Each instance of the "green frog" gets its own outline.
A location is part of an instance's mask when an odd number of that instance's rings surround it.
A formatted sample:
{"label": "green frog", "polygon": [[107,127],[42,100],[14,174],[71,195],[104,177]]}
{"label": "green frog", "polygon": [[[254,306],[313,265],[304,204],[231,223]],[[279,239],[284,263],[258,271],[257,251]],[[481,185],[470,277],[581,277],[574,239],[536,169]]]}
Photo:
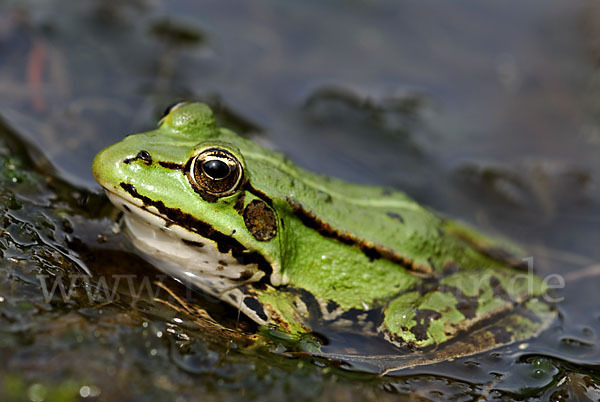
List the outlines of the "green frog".
{"label": "green frog", "polygon": [[467,355],[535,336],[554,319],[555,310],[541,299],[545,291],[544,282],[527,269],[509,244],[486,237],[470,227],[434,213],[399,191],[353,184],[303,170],[281,155],[216,124],[211,108],[201,103],[180,103],[167,112],[155,130],[130,136],[100,152],[93,162],[93,173],[113,204],[123,211],[124,225],[136,247],[165,272],[237,308],[259,325],[297,337],[311,332],[316,322],[382,337],[397,348],[408,351],[443,350],[443,345],[458,344],[445,358]]}

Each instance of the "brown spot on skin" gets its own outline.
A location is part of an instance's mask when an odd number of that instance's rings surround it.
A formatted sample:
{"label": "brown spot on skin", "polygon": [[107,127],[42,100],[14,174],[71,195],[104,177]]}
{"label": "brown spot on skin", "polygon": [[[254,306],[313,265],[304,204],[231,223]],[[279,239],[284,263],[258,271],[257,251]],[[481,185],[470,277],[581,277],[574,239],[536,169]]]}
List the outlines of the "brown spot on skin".
{"label": "brown spot on skin", "polygon": [[217,245],[218,251],[222,253],[230,253],[241,265],[256,264],[262,271],[266,273],[265,278],[269,277],[272,272],[271,266],[260,253],[250,251],[235,239],[217,231],[210,225],[197,219],[191,215],[184,212],[177,208],[172,208],[166,207],[162,201],[156,201],[149,198],[138,193],[134,185],[122,182],[119,186],[134,198],[141,200],[146,207],[152,206],[158,210],[163,217],[203,237],[214,241]]}
{"label": "brown spot on skin", "polygon": [[342,232],[335,229],[329,224],[318,217],[312,212],[305,209],[298,201],[288,198],[287,201],[295,214],[302,222],[306,226],[316,231],[326,237],[332,238],[344,244],[359,248],[369,259],[383,258],[398,264],[412,271],[429,275],[434,273],[431,267],[419,264],[389,248],[369,241],[359,239],[355,234],[347,232]]}
{"label": "brown spot on skin", "polygon": [[418,309],[415,311],[415,315],[414,319],[417,324],[409,330],[414,334],[417,341],[422,341],[428,338],[427,331],[431,321],[441,318],[441,313],[433,310],[425,309],[422,310]]}
{"label": "brown spot on skin", "polygon": [[223,271],[224,270],[224,266],[220,265],[217,265],[216,269],[219,271]]}
{"label": "brown spot on skin", "polygon": [[400,214],[393,212],[387,212],[386,214],[387,216],[400,222],[400,223],[404,223],[404,219],[403,218]]}
{"label": "brown spot on skin", "polygon": [[228,266],[227,262],[226,262],[222,260],[218,260],[218,263],[223,266],[225,267]]}
{"label": "brown spot on skin", "polygon": [[183,170],[184,168],[184,166],[180,164],[174,162],[162,161],[158,161],[158,164],[163,167],[168,169],[175,170]]}
{"label": "brown spot on skin", "polygon": [[266,203],[261,200],[253,200],[245,207],[243,214],[244,221],[247,228],[257,241],[268,241],[275,237],[277,233],[277,223],[275,215],[272,209],[268,207]]}
{"label": "brown spot on skin", "polygon": [[123,160],[123,163],[128,164],[137,160],[140,160],[147,165],[151,165],[152,163],[152,158],[148,151],[142,150],[138,152],[138,153],[135,157],[131,158],[126,158],[128,159]]}

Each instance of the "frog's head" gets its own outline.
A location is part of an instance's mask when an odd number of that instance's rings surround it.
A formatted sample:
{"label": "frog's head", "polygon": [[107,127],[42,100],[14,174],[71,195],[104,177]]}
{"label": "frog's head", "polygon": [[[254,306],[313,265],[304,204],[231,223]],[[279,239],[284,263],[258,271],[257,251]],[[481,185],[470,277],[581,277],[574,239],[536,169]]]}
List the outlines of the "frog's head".
{"label": "frog's head", "polygon": [[255,155],[254,159],[269,152],[258,145],[218,126],[209,107],[199,103],[185,103],[174,106],[160,122],[156,130],[130,136],[98,153],[93,164],[93,174],[114,204],[124,212],[128,228],[136,245],[153,258],[175,262],[194,283],[203,282],[210,292],[268,277],[275,286],[284,282],[280,272],[281,261],[280,242],[283,235],[281,223],[270,197],[252,186],[252,175],[264,176],[266,168],[258,162],[247,167],[244,156]]}

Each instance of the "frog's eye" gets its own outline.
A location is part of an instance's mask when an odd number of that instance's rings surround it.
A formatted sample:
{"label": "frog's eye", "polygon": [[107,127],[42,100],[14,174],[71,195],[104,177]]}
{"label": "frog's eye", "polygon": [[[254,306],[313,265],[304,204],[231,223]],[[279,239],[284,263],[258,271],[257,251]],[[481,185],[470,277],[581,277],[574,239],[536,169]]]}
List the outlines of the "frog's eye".
{"label": "frog's eye", "polygon": [[243,172],[243,168],[240,162],[233,154],[226,150],[221,148],[211,148],[203,151],[192,159],[189,172],[189,178],[191,183],[198,191],[218,197],[230,195],[236,192],[242,180]]}

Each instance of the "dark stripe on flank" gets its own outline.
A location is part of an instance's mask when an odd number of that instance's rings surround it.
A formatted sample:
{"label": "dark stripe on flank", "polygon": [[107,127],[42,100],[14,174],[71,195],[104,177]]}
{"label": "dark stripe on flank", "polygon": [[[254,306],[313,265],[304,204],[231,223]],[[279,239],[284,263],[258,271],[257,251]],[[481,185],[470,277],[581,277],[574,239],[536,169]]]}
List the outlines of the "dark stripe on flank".
{"label": "dark stripe on flank", "polygon": [[222,253],[230,253],[241,265],[257,264],[259,269],[266,273],[265,278],[268,278],[272,272],[272,267],[262,255],[256,252],[249,251],[240,243],[236,240],[216,230],[210,225],[184,212],[177,208],[169,208],[161,201],[155,201],[143,195],[139,194],[133,185],[122,182],[119,186],[130,195],[135,198],[141,200],[146,207],[151,206],[155,207],[162,216],[179,225],[203,237],[214,241],[217,245],[218,251]]}
{"label": "dark stripe on flank", "polygon": [[239,195],[234,205],[234,209],[240,214],[242,214],[244,209],[245,191],[242,191]]}
{"label": "dark stripe on flank", "polygon": [[305,209],[298,201],[288,198],[287,201],[295,214],[302,222],[306,226],[316,231],[326,237],[334,239],[344,244],[359,248],[370,260],[381,258],[394,262],[412,271],[427,274],[433,274],[433,268],[421,265],[387,247],[365,240],[359,239],[355,234],[336,230],[328,223],[323,221],[312,212]]}
{"label": "dark stripe on flank", "polygon": [[272,208],[273,208],[273,203],[271,198],[261,191],[255,188],[251,185],[249,181],[247,181],[244,185],[244,189],[262,200],[268,205]]}

